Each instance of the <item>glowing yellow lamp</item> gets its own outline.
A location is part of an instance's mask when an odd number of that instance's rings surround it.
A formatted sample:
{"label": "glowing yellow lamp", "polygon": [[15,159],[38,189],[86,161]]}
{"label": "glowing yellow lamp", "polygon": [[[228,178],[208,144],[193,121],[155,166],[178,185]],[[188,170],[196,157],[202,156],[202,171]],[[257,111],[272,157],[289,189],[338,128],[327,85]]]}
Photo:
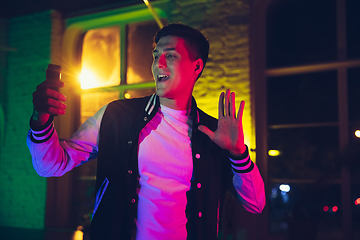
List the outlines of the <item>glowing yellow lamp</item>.
{"label": "glowing yellow lamp", "polygon": [[359,138],[360,138],[360,130],[356,130],[355,132],[355,136]]}
{"label": "glowing yellow lamp", "polygon": [[269,156],[279,156],[280,155],[280,151],[276,150],[269,150],[268,153]]}

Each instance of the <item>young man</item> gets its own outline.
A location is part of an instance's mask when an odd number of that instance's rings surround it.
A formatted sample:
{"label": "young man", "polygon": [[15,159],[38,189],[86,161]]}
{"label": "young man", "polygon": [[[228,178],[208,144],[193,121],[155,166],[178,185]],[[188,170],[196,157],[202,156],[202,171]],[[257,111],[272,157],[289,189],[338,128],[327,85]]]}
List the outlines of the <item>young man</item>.
{"label": "young man", "polygon": [[208,57],[209,43],[199,31],[181,24],[170,24],[159,31],[155,38],[154,59],[152,69],[156,85],[156,94],[144,98],[113,101],[87,120],[71,138],[59,142],[52,123],[52,115],[65,113],[65,96],[49,88],[54,87],[62,87],[62,83],[46,81],[39,85],[33,95],[33,101],[36,113],[31,120],[27,143],[33,158],[34,169],[42,176],[60,176],[77,166],[93,158],[98,157],[96,196],[90,235],[91,239],[131,239],[144,240],[181,239],[208,240],[217,239],[219,228],[220,211],[227,191],[231,191],[245,209],[254,213],[260,213],[265,204],[264,184],[257,167],[250,159],[244,140],[242,125],[243,101],[237,114],[235,107],[235,95],[228,90],[220,95],[219,104],[219,121],[199,110],[192,95],[194,84],[202,72]]}

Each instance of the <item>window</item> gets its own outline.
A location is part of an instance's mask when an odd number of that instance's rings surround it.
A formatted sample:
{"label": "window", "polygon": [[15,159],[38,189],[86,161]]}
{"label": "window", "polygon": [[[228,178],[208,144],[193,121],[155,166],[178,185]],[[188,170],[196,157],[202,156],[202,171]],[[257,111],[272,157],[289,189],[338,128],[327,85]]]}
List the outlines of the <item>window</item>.
{"label": "window", "polygon": [[[108,27],[89,30],[84,36],[81,61],[82,65],[80,77],[82,90],[80,103],[81,109],[81,123],[96,113],[104,105],[114,100],[126,98],[142,97],[154,93],[155,87],[151,71],[153,40],[154,35],[160,29],[154,20],[150,21],[131,23],[125,25]],[[121,28],[126,29],[121,32]],[[127,35],[122,37],[121,34]]]}
{"label": "window", "polygon": [[252,24],[257,24],[253,27],[252,38],[253,46],[250,51],[254,57],[252,61],[252,78],[255,87],[257,143],[257,163],[265,179],[268,192],[263,234],[260,239],[357,239],[360,235],[356,226],[360,220],[357,216],[360,210],[360,199],[358,171],[359,165],[360,140],[354,134],[356,130],[360,130],[359,107],[360,100],[358,92],[360,79],[359,33],[358,28],[359,16],[356,11],[360,6],[358,1],[352,0],[290,0],[254,1]]}

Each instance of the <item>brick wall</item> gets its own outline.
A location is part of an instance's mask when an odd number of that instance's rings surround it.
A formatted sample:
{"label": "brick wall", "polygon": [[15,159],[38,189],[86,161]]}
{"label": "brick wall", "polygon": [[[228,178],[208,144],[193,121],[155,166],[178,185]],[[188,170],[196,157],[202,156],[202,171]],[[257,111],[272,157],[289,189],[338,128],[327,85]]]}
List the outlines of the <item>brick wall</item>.
{"label": "brick wall", "polygon": [[6,70],[6,60],[8,48],[7,33],[9,32],[7,31],[8,21],[5,19],[0,19],[0,150],[1,152],[4,135],[4,124],[5,126],[4,119],[4,113],[7,99],[6,84],[5,80]]}
{"label": "brick wall", "polygon": [[28,122],[32,112],[32,93],[37,85],[44,80],[44,69],[50,61],[51,11],[41,13],[9,19],[8,32],[8,42],[11,43],[11,47],[16,48],[17,52],[9,52],[7,61],[8,65],[6,80],[6,87],[8,98],[7,105],[5,131],[5,141],[0,153],[0,226],[6,226],[39,229],[44,228],[44,216],[46,193],[46,179],[38,176],[33,169],[30,155],[25,142],[27,132],[29,128]]}
{"label": "brick wall", "polygon": [[[249,69],[249,38],[248,34],[249,8],[249,0],[209,0],[205,1],[185,0],[177,0],[173,2],[175,7],[172,11],[172,22],[181,22],[196,28],[200,30],[208,39],[210,43],[210,49],[208,62],[202,76],[195,85],[194,94],[200,108],[209,114],[217,118],[218,114],[218,99],[221,91],[229,89],[235,92],[237,104],[238,108],[242,99],[246,102],[243,120],[246,144],[251,148],[255,148],[255,133],[251,115],[251,99]],[[251,159],[255,160],[254,155]]]}

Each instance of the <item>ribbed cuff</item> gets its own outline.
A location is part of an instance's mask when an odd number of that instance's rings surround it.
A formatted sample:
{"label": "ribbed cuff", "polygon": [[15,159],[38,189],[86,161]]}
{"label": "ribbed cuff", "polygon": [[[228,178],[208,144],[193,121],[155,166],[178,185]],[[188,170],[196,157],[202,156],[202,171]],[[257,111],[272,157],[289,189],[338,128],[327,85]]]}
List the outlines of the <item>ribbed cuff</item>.
{"label": "ribbed cuff", "polygon": [[34,123],[33,117],[30,118],[30,124],[29,122],[31,130],[36,131],[41,131],[48,127],[53,121],[54,117],[55,116],[51,115],[50,116],[48,120],[44,125],[40,126],[36,126]]}
{"label": "ribbed cuff", "polygon": [[42,143],[47,141],[50,139],[54,132],[54,128],[53,123],[54,116],[50,115],[49,119],[44,125],[40,126],[36,126],[34,123],[32,117],[30,120],[30,125],[31,131],[30,140],[35,143]]}
{"label": "ribbed cuff", "polygon": [[232,168],[235,171],[233,172],[241,173],[245,173],[249,172],[254,168],[254,164],[251,160],[249,154],[248,148],[246,145],[246,149],[244,153],[240,156],[235,156],[229,153],[229,157],[231,162]]}
{"label": "ribbed cuff", "polygon": [[249,155],[248,147],[249,146],[245,145],[246,148],[244,153],[240,156],[236,156],[232,155],[229,151],[229,158],[236,160],[241,160],[245,158]]}

